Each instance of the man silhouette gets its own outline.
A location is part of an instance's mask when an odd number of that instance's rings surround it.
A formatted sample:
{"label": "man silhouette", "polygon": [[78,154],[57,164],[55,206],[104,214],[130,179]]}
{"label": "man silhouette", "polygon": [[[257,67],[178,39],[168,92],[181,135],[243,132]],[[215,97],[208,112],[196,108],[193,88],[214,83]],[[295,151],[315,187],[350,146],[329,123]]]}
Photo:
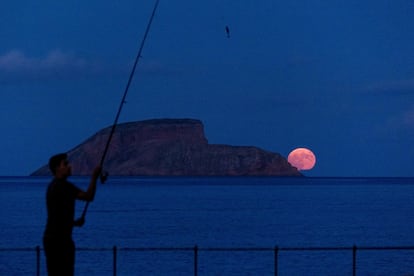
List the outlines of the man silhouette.
{"label": "man silhouette", "polygon": [[92,173],[89,186],[85,192],[66,180],[71,174],[71,167],[67,159],[67,153],[61,153],[51,157],[49,161],[49,167],[54,176],[47,189],[46,199],[47,211],[47,222],[43,239],[44,246],[47,265],[48,275],[53,276],[57,275],[61,276],[74,275],[75,249],[75,245],[72,239],[72,231],[74,226],[83,226],[84,222],[84,217],[74,221],[75,205],[75,200],[93,201],[96,190],[96,183],[101,171],[100,166],[96,167]]}

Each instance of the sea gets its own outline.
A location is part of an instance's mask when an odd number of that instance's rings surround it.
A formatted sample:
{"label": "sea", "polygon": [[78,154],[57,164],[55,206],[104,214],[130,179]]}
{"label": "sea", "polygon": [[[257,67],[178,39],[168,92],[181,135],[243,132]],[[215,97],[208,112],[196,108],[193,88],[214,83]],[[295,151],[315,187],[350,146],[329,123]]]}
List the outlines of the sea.
{"label": "sea", "polygon": [[[414,178],[382,178],[248,177],[110,177],[105,184],[99,184],[95,199],[88,208],[85,226],[74,229],[73,238],[76,244],[76,275],[115,275],[154,275],[354,275],[414,275]],[[0,177],[0,208],[2,216],[0,223],[0,275],[46,275],[42,238],[46,219],[45,192],[50,179],[45,177]],[[79,187],[86,188],[89,180],[84,177],[70,177],[71,181]],[[80,216],[85,205],[82,201],[76,204],[76,215]],[[39,260],[36,249],[37,245],[40,249]]]}

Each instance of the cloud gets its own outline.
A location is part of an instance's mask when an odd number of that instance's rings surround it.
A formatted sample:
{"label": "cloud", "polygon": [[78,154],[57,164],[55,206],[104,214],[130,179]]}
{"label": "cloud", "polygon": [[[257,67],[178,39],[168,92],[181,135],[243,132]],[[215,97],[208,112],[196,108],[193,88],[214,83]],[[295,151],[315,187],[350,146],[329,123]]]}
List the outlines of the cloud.
{"label": "cloud", "polygon": [[403,114],[403,120],[402,120],[404,124],[410,127],[413,127],[414,129],[414,104],[410,109]]}
{"label": "cloud", "polygon": [[394,95],[401,95],[414,94],[414,78],[412,79],[397,80],[379,81],[371,84],[367,86],[367,91],[378,93]]}
{"label": "cloud", "polygon": [[390,135],[390,133],[401,132],[405,134],[403,135],[407,135],[410,133],[414,134],[414,105],[413,105],[409,108],[396,113],[392,116],[385,120],[382,124],[378,125],[378,128],[383,134]]}
{"label": "cloud", "polygon": [[[372,94],[376,96],[380,95],[388,97],[397,97],[405,100],[410,101],[414,95],[414,78],[412,79],[398,80],[390,81],[386,81],[378,82],[369,86],[367,91]],[[408,109],[399,111],[394,117],[390,118],[386,124],[387,127],[394,127],[404,129],[410,129],[414,130],[414,105],[411,105]]]}
{"label": "cloud", "polygon": [[26,56],[24,53],[18,50],[13,50],[1,56],[0,57],[0,70],[7,72],[25,72],[29,71],[60,70],[64,68],[70,67],[75,68],[82,68],[86,66],[86,61],[71,54],[64,53],[60,50],[56,50],[52,51],[42,58],[35,58]]}
{"label": "cloud", "polygon": [[42,57],[31,57],[18,50],[12,50],[0,56],[0,79],[4,81],[27,79],[61,78],[66,78],[75,76],[88,75],[93,74],[100,70],[96,62],[92,62],[77,56],[71,53],[67,53],[60,50],[55,50],[51,51]]}
{"label": "cloud", "polygon": [[[74,79],[94,77],[117,76],[123,76],[128,75],[132,67],[133,61],[128,63],[120,64],[116,61],[111,63],[110,61],[100,61],[84,58],[70,52],[65,52],[58,49],[48,52],[45,56],[37,57],[29,56],[19,50],[12,50],[0,56],[0,82],[5,83],[28,81],[32,81],[50,79]],[[141,60],[137,69],[142,73],[157,75],[173,74],[175,71],[161,63],[153,60]]]}

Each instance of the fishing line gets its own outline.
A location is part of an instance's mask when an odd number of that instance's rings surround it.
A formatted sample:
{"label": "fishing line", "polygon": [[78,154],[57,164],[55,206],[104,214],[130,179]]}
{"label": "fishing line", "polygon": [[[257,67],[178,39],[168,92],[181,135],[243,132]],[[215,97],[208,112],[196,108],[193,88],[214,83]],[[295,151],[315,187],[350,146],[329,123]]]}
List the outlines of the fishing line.
{"label": "fishing line", "polygon": [[[104,167],[103,166],[111,141],[113,136],[115,132],[118,121],[128,93],[129,88],[133,78],[138,62],[141,56],[142,51],[147,37],[154,17],[158,6],[159,0],[156,0],[153,10],[148,23],[136,57],[125,89],[113,124],[107,141],[106,145],[104,149],[100,163],[100,167]],[[82,215],[82,219],[84,219],[90,202],[87,202],[84,208]],[[101,173],[101,183],[104,183],[107,177],[106,173]]]}

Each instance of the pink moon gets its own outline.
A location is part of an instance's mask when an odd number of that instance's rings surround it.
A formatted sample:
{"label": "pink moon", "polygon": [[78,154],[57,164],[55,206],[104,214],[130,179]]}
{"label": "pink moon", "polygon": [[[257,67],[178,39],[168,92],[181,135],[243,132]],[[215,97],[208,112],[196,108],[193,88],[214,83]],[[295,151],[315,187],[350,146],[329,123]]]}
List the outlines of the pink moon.
{"label": "pink moon", "polygon": [[316,162],[316,158],[313,152],[310,150],[306,148],[295,148],[288,156],[288,162],[299,170],[309,170],[313,168]]}

